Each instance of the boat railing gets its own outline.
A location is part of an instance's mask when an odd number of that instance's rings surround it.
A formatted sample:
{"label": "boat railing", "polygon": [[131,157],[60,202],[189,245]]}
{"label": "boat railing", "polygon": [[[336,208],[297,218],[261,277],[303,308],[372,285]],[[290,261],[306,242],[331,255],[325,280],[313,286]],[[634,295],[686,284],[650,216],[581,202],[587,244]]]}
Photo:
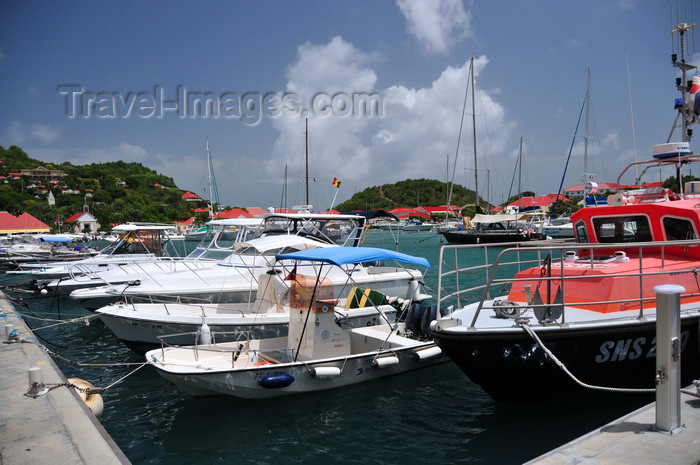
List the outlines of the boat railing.
{"label": "boat railing", "polygon": [[199,306],[204,305],[213,305],[213,300],[209,298],[190,296],[183,297],[182,295],[174,294],[159,294],[155,295],[149,294],[134,294],[132,295],[124,294],[119,296],[127,304],[132,306],[136,304],[148,303],[155,304],[190,304]]}
{"label": "boat railing", "polygon": [[[558,243],[537,244],[529,243],[466,245],[444,245],[440,251],[437,298],[438,315],[445,316],[467,304],[478,302],[478,308],[471,323],[473,327],[482,309],[504,310],[505,299],[491,304],[492,295],[499,296],[507,295],[509,289],[518,282],[527,296],[527,302],[509,303],[511,312],[517,314],[526,308],[539,309],[545,312],[556,307],[561,309],[561,320],[556,324],[566,324],[565,306],[593,309],[597,306],[617,304],[621,308],[639,309],[639,318],[643,318],[645,305],[655,300],[654,294],[645,291],[658,275],[700,274],[700,270],[691,259],[687,268],[666,269],[670,246],[675,248],[675,256],[679,256],[677,251],[700,245],[698,240],[677,241],[612,244]],[[638,263],[634,272],[606,273],[604,277],[621,277],[632,278],[638,283],[635,296],[619,300],[574,300],[566,294],[567,285],[577,280],[589,281],[592,285],[602,277],[596,274],[571,275],[564,272],[566,262],[574,259],[575,254],[578,267],[594,269],[617,259],[633,260]],[[651,249],[660,262],[660,271],[645,270],[643,263],[646,255],[650,255]],[[541,271],[538,277],[529,276],[515,278],[516,273],[532,267],[540,267]],[[535,303],[529,293],[539,291],[540,286],[545,286],[543,303]],[[689,290],[683,294],[682,299],[698,298],[700,293]],[[562,294],[552,299],[552,286]],[[533,281],[537,282],[536,289],[527,288]],[[630,256],[620,250],[625,249]]]}
{"label": "boat railing", "polygon": [[[461,308],[464,297],[473,302],[475,296],[481,296],[482,291],[487,290],[487,284],[498,262],[501,267],[516,266],[518,272],[527,267],[535,266],[542,261],[538,258],[532,257],[527,258],[519,254],[523,251],[531,251],[533,247],[527,247],[528,243],[518,242],[510,243],[490,244],[446,245],[441,248],[439,256],[438,287],[437,300],[439,309],[443,308],[440,304],[451,299],[456,299],[456,306]],[[516,251],[516,259],[505,260],[500,253],[496,260],[495,253],[501,251],[506,246],[508,251]],[[465,276],[470,277],[482,277],[485,281],[479,282],[472,279],[459,280]],[[462,287],[465,281],[475,284],[466,287]],[[460,266],[460,260],[468,262],[467,266]],[[449,292],[445,292],[446,286],[454,285]]]}
{"label": "boat railing", "polygon": [[[240,357],[257,358],[259,365],[271,363],[284,363],[294,361],[295,348],[250,348],[250,341],[255,338],[250,331],[224,331],[220,332],[210,331],[210,341],[202,340],[201,332],[176,333],[158,336],[161,344],[161,356],[160,361],[166,362],[166,348],[172,348],[183,349],[192,351],[193,361],[199,361],[202,353],[209,355],[215,354],[230,355],[232,368]],[[192,336],[195,344],[187,345],[171,344],[166,340],[177,337]],[[218,335],[225,341],[225,345],[216,341]],[[180,356],[177,361],[182,361]]]}

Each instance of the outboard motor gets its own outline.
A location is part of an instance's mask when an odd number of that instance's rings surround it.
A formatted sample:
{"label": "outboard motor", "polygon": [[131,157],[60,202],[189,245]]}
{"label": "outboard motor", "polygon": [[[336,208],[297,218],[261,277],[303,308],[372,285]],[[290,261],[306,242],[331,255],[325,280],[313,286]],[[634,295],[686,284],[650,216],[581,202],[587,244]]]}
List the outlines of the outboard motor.
{"label": "outboard motor", "polygon": [[435,320],[437,317],[437,308],[434,306],[423,306],[418,303],[414,303],[408,311],[405,322],[407,330],[412,332],[415,336],[421,339],[426,339],[430,337],[429,329],[431,321]]}

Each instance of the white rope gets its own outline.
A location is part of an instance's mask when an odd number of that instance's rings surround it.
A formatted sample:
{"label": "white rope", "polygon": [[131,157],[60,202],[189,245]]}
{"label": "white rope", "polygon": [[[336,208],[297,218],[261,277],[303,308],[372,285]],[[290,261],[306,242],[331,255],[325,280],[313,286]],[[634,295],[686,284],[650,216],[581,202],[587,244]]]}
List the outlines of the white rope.
{"label": "white rope", "polygon": [[522,327],[524,331],[530,335],[545,352],[555,363],[558,366],[575,382],[581,386],[589,389],[616,392],[652,393],[656,391],[656,389],[646,389],[622,388],[599,386],[591,385],[578,380],[567,368],[543,343],[532,328],[525,322],[518,321],[517,323]]}

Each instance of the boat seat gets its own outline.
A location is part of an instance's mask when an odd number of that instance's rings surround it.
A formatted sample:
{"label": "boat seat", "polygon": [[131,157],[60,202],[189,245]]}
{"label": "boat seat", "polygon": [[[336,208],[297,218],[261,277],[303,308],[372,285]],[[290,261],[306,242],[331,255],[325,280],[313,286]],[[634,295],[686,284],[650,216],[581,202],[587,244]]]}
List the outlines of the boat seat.
{"label": "boat seat", "polygon": [[353,328],[350,334],[358,335],[380,341],[387,341],[391,346],[386,348],[399,347],[404,347],[423,344],[421,342],[413,339],[398,335],[393,331],[390,336],[386,331],[379,330],[372,326],[367,327]]}
{"label": "boat seat", "polygon": [[353,287],[350,291],[345,305],[347,309],[367,307],[373,307],[385,304],[386,302],[386,295],[378,291],[370,289],[362,289],[358,287]]}

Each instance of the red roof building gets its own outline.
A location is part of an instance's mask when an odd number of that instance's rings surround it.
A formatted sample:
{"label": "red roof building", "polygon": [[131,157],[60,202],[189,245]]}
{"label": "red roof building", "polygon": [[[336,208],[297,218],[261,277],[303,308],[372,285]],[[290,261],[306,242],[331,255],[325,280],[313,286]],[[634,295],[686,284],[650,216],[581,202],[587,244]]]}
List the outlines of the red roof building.
{"label": "red roof building", "polygon": [[221,211],[216,213],[215,216],[216,219],[239,218],[253,218],[254,216],[242,209],[238,208],[232,208],[234,209]]}
{"label": "red roof building", "polygon": [[189,192],[185,192],[182,196],[182,198],[188,201],[200,201],[203,199],[197,195],[193,193]]}
{"label": "red roof building", "polygon": [[247,207],[247,209],[248,213],[249,213],[255,217],[260,217],[264,214],[268,213],[268,211],[260,207]]}
{"label": "red roof building", "polygon": [[22,213],[20,216],[16,217],[7,212],[0,212],[0,234],[31,233],[46,233],[50,231],[50,227],[28,213]]}

